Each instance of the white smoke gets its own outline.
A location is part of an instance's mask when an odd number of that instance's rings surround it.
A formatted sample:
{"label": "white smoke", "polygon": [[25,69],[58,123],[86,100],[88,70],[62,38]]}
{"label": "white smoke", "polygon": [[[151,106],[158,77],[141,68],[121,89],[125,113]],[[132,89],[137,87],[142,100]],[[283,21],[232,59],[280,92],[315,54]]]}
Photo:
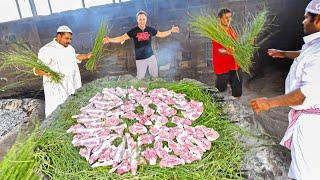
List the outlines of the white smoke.
{"label": "white smoke", "polygon": [[159,42],[158,47],[155,52],[157,58],[158,64],[160,70],[168,70],[172,71],[173,69],[176,70],[177,66],[177,60],[180,56],[178,55],[181,54],[181,50],[182,50],[180,42],[176,41],[173,41],[165,43],[160,43]]}

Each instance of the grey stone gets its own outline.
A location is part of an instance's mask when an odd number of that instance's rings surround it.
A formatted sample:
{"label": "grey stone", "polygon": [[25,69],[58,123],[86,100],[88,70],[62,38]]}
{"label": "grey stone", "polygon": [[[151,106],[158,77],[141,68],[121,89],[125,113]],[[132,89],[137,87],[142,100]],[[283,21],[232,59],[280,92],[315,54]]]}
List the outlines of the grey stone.
{"label": "grey stone", "polygon": [[17,136],[20,132],[21,135],[27,134],[29,129],[31,128],[30,124],[34,124],[34,122],[44,119],[44,103],[42,100],[34,99],[9,99],[5,100],[0,100],[0,148],[1,146],[0,155],[0,161],[7,151],[8,151],[15,141]]}
{"label": "grey stone", "polygon": [[287,175],[289,167],[290,160],[290,156],[287,150],[281,147],[275,139],[266,134],[265,130],[257,120],[255,120],[255,115],[251,109],[245,104],[244,104],[242,100],[238,100],[227,95],[227,93],[222,93],[223,99],[220,103],[223,107],[223,111],[227,114],[229,120],[236,123],[240,127],[250,133],[249,135],[243,135],[237,134],[236,137],[238,139],[242,142],[244,146],[247,151],[244,157],[242,168],[244,175],[245,179],[271,179],[284,180],[289,179]]}
{"label": "grey stone", "polygon": [[22,104],[22,100],[6,100],[8,101],[4,101],[2,104],[3,109],[7,110],[11,110],[18,109],[19,106],[20,108]]}

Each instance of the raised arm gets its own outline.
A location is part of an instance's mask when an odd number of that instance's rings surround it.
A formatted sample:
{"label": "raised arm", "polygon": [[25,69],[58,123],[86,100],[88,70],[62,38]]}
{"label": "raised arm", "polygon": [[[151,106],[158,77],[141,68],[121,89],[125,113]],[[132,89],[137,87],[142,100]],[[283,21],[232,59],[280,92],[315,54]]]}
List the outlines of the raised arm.
{"label": "raised arm", "polygon": [[158,31],[156,35],[156,37],[163,38],[168,36],[172,34],[173,33],[178,33],[179,31],[179,27],[177,26],[172,26],[172,28],[166,31],[160,32],[162,31]]}
{"label": "raised arm", "polygon": [[268,49],[268,55],[274,58],[285,58],[294,59],[300,55],[300,51],[286,51],[274,49]]}
{"label": "raised arm", "polygon": [[250,104],[253,110],[258,113],[262,111],[265,111],[270,109],[271,108],[283,106],[295,106],[300,105],[304,102],[305,98],[304,94],[302,93],[300,89],[296,89],[298,90],[293,91],[290,93],[271,98],[258,98],[250,100]]}
{"label": "raised arm", "polygon": [[129,39],[130,39],[130,38],[126,32],[125,34],[121,35],[123,36],[114,37],[116,38],[111,38],[107,36],[103,39],[104,44],[113,43],[121,43]]}
{"label": "raised arm", "polygon": [[92,54],[94,53],[89,53],[87,54],[79,54],[75,57],[80,61],[82,61],[87,60],[94,55]]}

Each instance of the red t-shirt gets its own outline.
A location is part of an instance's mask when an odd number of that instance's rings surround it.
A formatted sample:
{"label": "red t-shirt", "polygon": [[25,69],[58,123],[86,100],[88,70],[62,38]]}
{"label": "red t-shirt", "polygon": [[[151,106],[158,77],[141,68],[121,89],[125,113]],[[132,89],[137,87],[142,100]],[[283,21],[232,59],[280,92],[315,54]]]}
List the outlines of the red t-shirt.
{"label": "red t-shirt", "polygon": [[[222,74],[227,73],[232,70],[238,70],[239,68],[238,64],[235,61],[234,57],[231,55],[226,54],[222,54],[218,51],[220,48],[224,48],[225,49],[222,45],[217,42],[213,40],[212,41],[212,57],[213,69],[215,74]],[[228,28],[227,32],[232,38],[236,40],[237,38],[237,36],[233,29],[231,28],[232,27]]]}

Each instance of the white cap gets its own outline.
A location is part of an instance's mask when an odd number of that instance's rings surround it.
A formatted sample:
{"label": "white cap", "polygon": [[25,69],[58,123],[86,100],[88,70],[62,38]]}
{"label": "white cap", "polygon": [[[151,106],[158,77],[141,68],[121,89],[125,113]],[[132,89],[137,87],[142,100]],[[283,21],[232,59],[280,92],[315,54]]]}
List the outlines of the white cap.
{"label": "white cap", "polygon": [[305,12],[308,12],[316,14],[320,14],[320,0],[312,0],[308,5],[305,10]]}
{"label": "white cap", "polygon": [[72,33],[72,31],[68,26],[62,25],[64,26],[60,26],[57,30],[57,34],[59,32],[65,32]]}

